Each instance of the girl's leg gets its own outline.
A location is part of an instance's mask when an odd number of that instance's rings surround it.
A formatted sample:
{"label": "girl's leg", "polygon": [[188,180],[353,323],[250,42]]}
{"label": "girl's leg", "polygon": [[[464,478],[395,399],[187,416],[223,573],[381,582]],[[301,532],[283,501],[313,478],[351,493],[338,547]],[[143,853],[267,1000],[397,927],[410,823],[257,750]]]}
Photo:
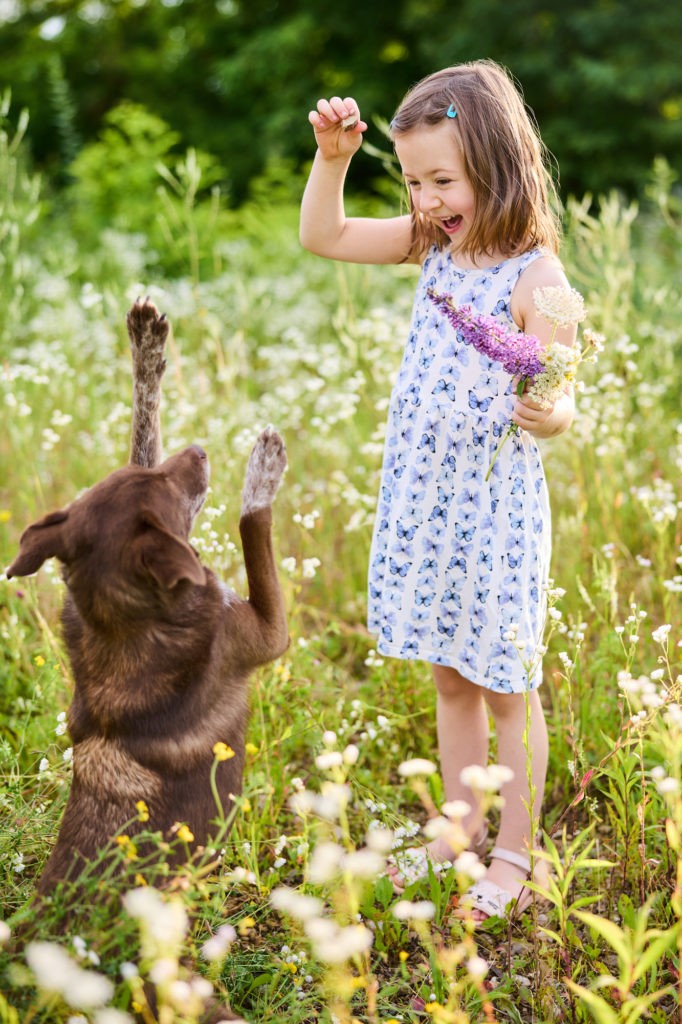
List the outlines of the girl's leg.
{"label": "girl's leg", "polygon": [[[463,800],[470,804],[473,811],[462,820],[463,827],[472,833],[472,839],[479,832],[483,823],[477,812],[476,802],[470,789],[461,783],[460,774],[463,768],[473,764],[485,766],[488,759],[488,739],[489,735],[488,712],[483,688],[469,681],[453,668],[433,665],[433,675],[437,693],[437,732],[441,771],[445,794],[448,801]],[[431,843],[429,847],[435,859],[447,859],[453,854],[445,839],[439,839]]]}
{"label": "girl's leg", "polygon": [[[532,821],[537,822],[543,797],[548,759],[548,740],[545,719],[538,692],[534,690],[527,694],[504,694],[485,691],[485,697],[493,716],[497,738],[497,761],[514,771],[514,777],[502,787],[501,794],[504,799],[496,845],[527,856],[529,847],[533,847]],[[514,898],[520,894],[522,885],[520,869],[504,861],[493,859],[486,875],[488,880],[508,891]],[[530,755],[532,783],[536,790],[531,819],[527,760]],[[529,705],[529,733],[526,745],[523,736],[526,726],[526,698]]]}

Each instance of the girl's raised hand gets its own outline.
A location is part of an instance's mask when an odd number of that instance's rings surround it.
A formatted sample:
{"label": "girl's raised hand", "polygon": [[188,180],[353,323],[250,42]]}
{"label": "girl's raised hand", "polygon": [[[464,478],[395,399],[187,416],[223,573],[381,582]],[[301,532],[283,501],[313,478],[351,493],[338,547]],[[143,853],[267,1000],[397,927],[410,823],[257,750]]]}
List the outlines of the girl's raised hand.
{"label": "girl's raised hand", "polygon": [[350,97],[344,99],[334,96],[330,100],[320,99],[317,104],[317,109],[310,112],[308,118],[313,127],[318,147],[323,158],[331,160],[346,159],[354,154],[360,147],[362,140],[362,134],[367,128],[367,124],[361,120],[357,103]]}

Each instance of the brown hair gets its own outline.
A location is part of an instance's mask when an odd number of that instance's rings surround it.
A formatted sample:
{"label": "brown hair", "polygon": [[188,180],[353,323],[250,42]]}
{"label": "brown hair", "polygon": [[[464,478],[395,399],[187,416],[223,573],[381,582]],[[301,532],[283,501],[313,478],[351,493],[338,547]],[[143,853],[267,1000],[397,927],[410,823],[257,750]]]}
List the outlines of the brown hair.
{"label": "brown hair", "polygon": [[[492,60],[480,60],[447,68],[423,79],[408,92],[395,114],[390,126],[392,138],[419,128],[434,126],[446,120],[452,125],[453,139],[461,150],[465,171],[475,193],[475,217],[473,226],[465,240],[463,252],[473,258],[482,253],[500,252],[509,257],[535,247],[543,247],[556,255],[559,245],[559,202],[550,169],[551,157],[541,140],[534,117],[509,73]],[[442,250],[450,243],[440,230],[417,212],[410,199],[412,222],[412,252],[421,257],[433,243]],[[447,118],[447,111],[452,107],[457,111],[455,118]]]}

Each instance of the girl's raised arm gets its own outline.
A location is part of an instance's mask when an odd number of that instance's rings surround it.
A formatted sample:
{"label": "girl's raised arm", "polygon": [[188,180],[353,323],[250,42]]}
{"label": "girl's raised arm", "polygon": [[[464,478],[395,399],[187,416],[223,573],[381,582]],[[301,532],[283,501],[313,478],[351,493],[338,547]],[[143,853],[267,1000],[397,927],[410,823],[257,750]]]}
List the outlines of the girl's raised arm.
{"label": "girl's raised arm", "polygon": [[303,247],[319,256],[348,262],[387,264],[409,261],[411,242],[410,216],[383,219],[346,217],[343,199],[344,184],[350,161],[360,147],[367,124],[361,120],[357,105],[352,98],[334,97],[328,101],[323,99],[318,102],[316,110],[310,112],[309,120],[314,129],[318,148],[301,204],[300,239]]}

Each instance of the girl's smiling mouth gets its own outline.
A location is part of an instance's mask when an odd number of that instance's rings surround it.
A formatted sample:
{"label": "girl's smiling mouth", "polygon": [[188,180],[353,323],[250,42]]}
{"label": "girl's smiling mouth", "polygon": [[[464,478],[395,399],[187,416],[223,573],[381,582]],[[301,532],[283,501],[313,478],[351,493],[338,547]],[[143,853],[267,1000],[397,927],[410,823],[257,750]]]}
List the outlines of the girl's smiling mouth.
{"label": "girl's smiling mouth", "polygon": [[439,223],[443,230],[449,235],[455,234],[459,229],[463,221],[461,214],[446,218],[438,218]]}

